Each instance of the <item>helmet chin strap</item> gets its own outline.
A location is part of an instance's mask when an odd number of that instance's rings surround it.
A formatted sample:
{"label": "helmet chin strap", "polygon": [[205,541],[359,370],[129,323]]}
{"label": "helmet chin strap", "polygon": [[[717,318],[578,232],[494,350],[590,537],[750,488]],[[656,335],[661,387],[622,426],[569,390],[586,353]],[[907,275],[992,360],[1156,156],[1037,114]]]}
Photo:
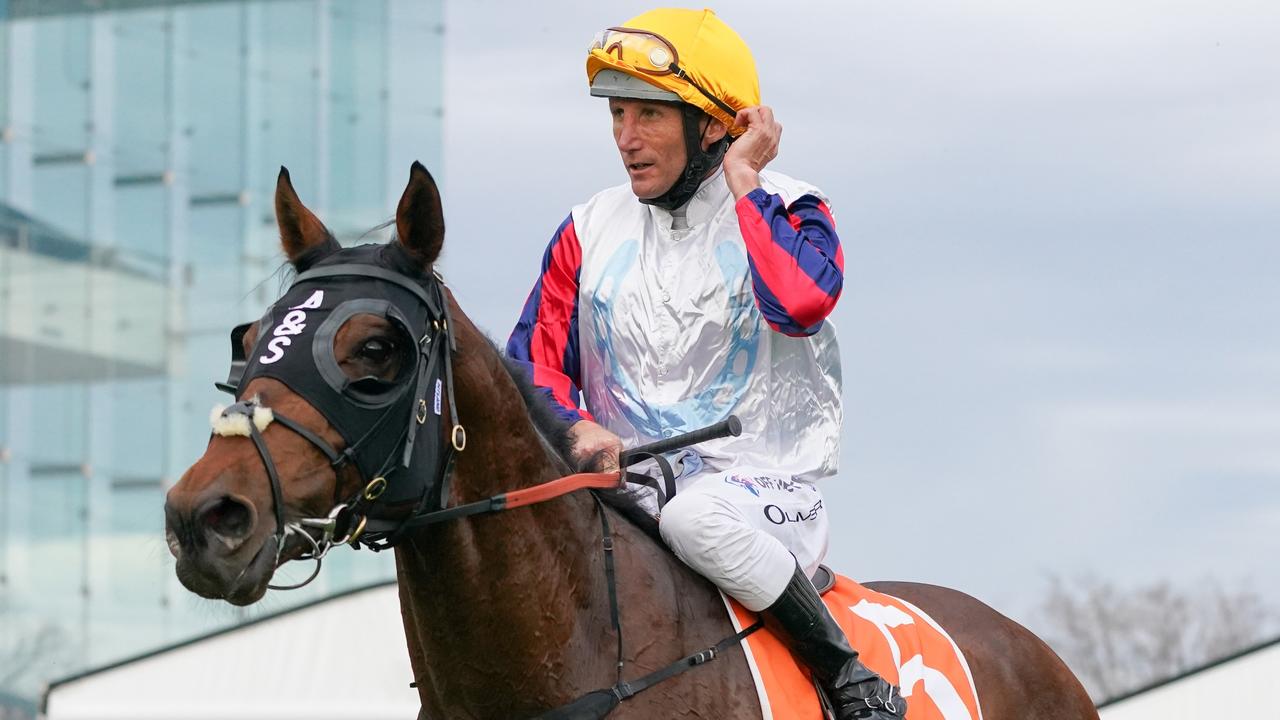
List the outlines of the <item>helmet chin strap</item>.
{"label": "helmet chin strap", "polygon": [[682,206],[691,199],[708,175],[719,165],[733,138],[728,133],[704,151],[702,147],[702,137],[703,131],[699,129],[699,123],[704,118],[710,118],[700,109],[690,104],[681,104],[685,145],[687,160],[686,165],[679,179],[665,193],[653,198],[640,198],[641,203],[654,205],[670,212]]}

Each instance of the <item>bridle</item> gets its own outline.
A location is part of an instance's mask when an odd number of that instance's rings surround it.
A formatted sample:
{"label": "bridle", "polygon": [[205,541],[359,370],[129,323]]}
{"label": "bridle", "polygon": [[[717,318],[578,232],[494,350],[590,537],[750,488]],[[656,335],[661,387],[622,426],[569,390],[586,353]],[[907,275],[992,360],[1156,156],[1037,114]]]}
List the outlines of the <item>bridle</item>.
{"label": "bridle", "polygon": [[[275,520],[275,563],[278,567],[291,537],[298,536],[309,546],[296,559],[316,561],[314,569],[306,579],[293,585],[268,585],[275,590],[297,589],[311,582],[320,572],[321,561],[334,546],[348,544],[380,550],[395,546],[410,526],[409,520],[445,506],[457,453],[466,448],[466,432],[457,417],[452,363],[456,345],[440,278],[431,274],[424,283],[392,270],[359,262],[317,267],[299,274],[292,287],[325,279],[390,282],[421,303],[427,322],[419,337],[412,327],[405,327],[414,341],[416,374],[403,392],[413,399],[406,430],[390,451],[375,462],[373,478],[346,500],[336,496],[342,469],[360,458],[370,440],[378,436],[406,402],[390,402],[362,434],[341,451],[297,421],[263,405],[257,398],[242,399],[220,411],[223,418],[242,416],[247,420],[248,433],[265,469],[271,490]],[[326,457],[335,474],[335,504],[325,516],[285,520],[283,488],[275,460],[261,433],[272,422],[278,423],[304,439]],[[389,485],[389,477],[411,481],[418,477],[420,488],[409,514],[387,512],[379,502]],[[247,325],[233,331],[233,361],[227,382],[217,387],[239,394],[249,364],[240,342]],[[443,438],[441,403],[447,397],[449,440]],[[427,403],[432,387],[437,391],[432,406]],[[428,460],[434,467],[418,467]],[[418,440],[425,431],[427,439]]]}

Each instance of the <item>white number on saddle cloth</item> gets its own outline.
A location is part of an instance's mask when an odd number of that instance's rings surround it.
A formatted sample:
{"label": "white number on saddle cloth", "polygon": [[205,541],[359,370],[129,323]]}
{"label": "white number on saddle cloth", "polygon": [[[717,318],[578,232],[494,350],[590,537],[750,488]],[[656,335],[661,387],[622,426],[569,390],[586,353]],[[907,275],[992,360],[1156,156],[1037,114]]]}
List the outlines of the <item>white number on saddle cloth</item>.
{"label": "white number on saddle cloth", "polygon": [[902,696],[909,698],[918,682],[924,682],[924,691],[943,714],[944,720],[973,720],[958,692],[943,673],[924,664],[924,659],[919,653],[903,663],[900,647],[891,629],[914,624],[914,618],[896,607],[861,600],[857,605],[850,607],[850,611],[874,625],[888,642],[895,666],[899,669],[899,685]]}

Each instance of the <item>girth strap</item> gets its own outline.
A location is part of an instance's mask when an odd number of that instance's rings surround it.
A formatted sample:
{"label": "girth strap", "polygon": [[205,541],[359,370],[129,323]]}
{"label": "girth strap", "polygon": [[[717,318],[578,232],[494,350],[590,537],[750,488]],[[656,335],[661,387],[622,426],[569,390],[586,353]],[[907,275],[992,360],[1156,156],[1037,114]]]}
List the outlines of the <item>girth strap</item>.
{"label": "girth strap", "polygon": [[667,666],[628,683],[622,682],[615,685],[611,690],[621,700],[625,700],[666,680],[697,666],[711,661],[728,649],[738,644],[747,637],[763,627],[763,620],[757,622],[703,650],[685,657]]}
{"label": "girth strap", "polygon": [[763,621],[759,621],[722,640],[711,647],[683,658],[661,669],[630,682],[619,682],[610,688],[593,691],[564,706],[535,717],[533,720],[600,720],[606,717],[624,700],[697,666],[711,661],[728,649],[763,627]]}
{"label": "girth strap", "polygon": [[613,536],[606,509],[598,496],[593,491],[592,496],[600,513],[602,529],[602,543],[605,554],[605,568],[610,608],[611,622],[617,638],[617,680],[612,687],[591,692],[566,705],[538,716],[532,720],[600,720],[606,717],[622,702],[649,688],[699,665],[709,662],[762,627],[762,620],[722,640],[711,647],[680,659],[667,666],[629,682],[621,680],[624,663],[624,650],[613,553]]}
{"label": "girth strap", "polygon": [[617,640],[617,648],[616,679],[618,683],[622,682],[622,672],[624,668],[624,648],[616,579],[615,565],[613,552],[614,546],[612,530],[606,509],[598,494],[592,491],[591,495],[600,515],[602,530],[602,547],[604,552],[606,581],[610,607],[611,624],[615,632]]}

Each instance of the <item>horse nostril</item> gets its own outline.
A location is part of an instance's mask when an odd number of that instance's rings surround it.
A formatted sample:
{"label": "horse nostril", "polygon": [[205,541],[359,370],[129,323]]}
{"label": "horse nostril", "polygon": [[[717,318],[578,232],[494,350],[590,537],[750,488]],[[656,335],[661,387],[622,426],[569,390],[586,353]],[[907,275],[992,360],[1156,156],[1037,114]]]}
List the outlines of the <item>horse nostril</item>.
{"label": "horse nostril", "polygon": [[254,516],[252,509],[246,504],[230,496],[223,496],[201,512],[198,518],[198,524],[214,535],[230,549],[236,549],[247,537],[253,528]]}
{"label": "horse nostril", "polygon": [[164,507],[165,515],[165,526],[166,542],[172,555],[179,560],[184,552],[195,546],[195,540],[191,528],[191,524],[186,518],[167,497]]}

